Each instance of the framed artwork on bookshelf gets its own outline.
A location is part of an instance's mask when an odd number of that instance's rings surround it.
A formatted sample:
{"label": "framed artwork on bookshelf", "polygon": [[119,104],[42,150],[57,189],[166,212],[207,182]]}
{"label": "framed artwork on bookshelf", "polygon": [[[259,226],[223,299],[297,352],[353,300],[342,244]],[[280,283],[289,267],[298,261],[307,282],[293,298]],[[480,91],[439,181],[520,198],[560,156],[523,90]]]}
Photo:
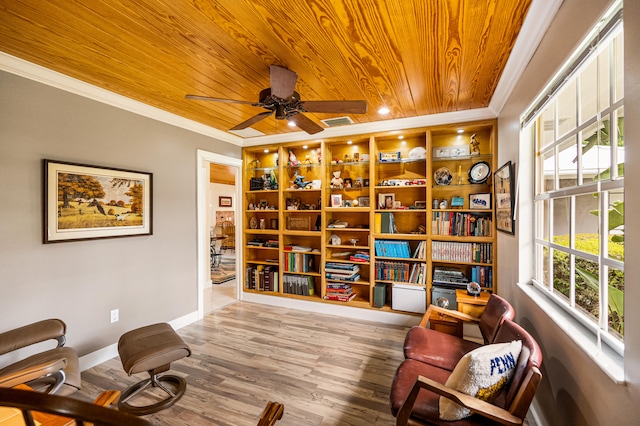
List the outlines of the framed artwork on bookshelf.
{"label": "framed artwork on bookshelf", "polygon": [[152,173],[73,163],[44,160],[44,243],[144,235],[152,235]]}
{"label": "framed artwork on bookshelf", "polygon": [[491,193],[480,193],[478,194],[471,194],[469,197],[469,209],[491,209]]}
{"label": "framed artwork on bookshelf", "polygon": [[394,209],[395,195],[394,193],[379,193],[378,196],[378,209]]}
{"label": "framed artwork on bookshelf", "polygon": [[361,207],[369,207],[370,205],[370,197],[366,196],[360,196],[357,198],[358,204]]}
{"label": "framed artwork on bookshelf", "polygon": [[509,161],[498,169],[494,176],[496,225],[498,230],[509,234],[515,234],[515,218],[513,217],[514,207],[514,176],[512,163]]}
{"label": "framed artwork on bookshelf", "polygon": [[341,207],[342,205],[342,194],[332,194],[331,197],[331,207]]}
{"label": "framed artwork on bookshelf", "polygon": [[417,209],[426,209],[426,201],[415,201],[414,203],[414,207]]}

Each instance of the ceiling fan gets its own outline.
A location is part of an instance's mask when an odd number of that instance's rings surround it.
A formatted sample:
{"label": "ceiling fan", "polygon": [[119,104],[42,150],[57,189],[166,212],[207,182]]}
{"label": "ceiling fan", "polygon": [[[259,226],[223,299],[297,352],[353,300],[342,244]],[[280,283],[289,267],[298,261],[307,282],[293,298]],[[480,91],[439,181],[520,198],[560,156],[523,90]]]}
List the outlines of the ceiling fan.
{"label": "ceiling fan", "polygon": [[263,89],[259,95],[259,102],[254,102],[186,94],[185,99],[212,101],[243,104],[247,104],[268,109],[258,114],[230,129],[235,130],[245,129],[270,116],[275,112],[276,119],[285,119],[293,123],[301,129],[310,134],[316,134],[324,129],[302,113],[306,112],[315,113],[334,113],[363,114],[367,112],[367,103],[363,100],[301,101],[299,93],[294,90],[298,77],[296,73],[280,66],[270,65],[270,88]]}

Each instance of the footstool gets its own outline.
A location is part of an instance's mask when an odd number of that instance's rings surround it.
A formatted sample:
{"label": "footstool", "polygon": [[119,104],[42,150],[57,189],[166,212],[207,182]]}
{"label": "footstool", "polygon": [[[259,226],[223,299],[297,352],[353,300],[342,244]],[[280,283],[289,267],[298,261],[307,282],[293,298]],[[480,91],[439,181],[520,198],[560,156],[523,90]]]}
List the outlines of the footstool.
{"label": "footstool", "polygon": [[[135,384],[123,391],[118,407],[122,411],[137,415],[143,415],[157,412],[172,405],[182,397],[186,389],[186,381],[182,377],[166,374],[162,376],[157,375],[170,369],[170,363],[192,355],[189,347],[168,323],[159,323],[132,330],[119,337],[118,350],[124,370],[130,375],[146,371],[150,374],[150,378]],[[168,394],[166,398],[159,402],[143,406],[129,404],[129,400],[138,395],[150,386],[158,387]]]}

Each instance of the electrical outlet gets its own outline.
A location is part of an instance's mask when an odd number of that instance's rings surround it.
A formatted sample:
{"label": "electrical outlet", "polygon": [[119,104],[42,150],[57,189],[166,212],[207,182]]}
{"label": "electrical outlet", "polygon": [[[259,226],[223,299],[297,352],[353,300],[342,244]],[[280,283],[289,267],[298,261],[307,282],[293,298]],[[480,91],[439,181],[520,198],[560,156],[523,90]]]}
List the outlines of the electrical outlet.
{"label": "electrical outlet", "polygon": [[119,321],[119,309],[113,309],[115,310],[111,310],[110,315],[111,323],[114,323]]}

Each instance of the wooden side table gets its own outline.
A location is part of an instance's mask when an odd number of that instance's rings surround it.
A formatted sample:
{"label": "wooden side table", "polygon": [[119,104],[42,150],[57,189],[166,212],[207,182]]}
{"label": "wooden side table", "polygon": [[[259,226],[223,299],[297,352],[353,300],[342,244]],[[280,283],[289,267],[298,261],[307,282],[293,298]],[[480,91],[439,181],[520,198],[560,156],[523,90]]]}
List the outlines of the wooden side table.
{"label": "wooden side table", "polygon": [[463,322],[457,319],[441,314],[437,312],[432,312],[429,318],[429,327],[434,330],[445,333],[462,338],[463,336]]}
{"label": "wooden side table", "polygon": [[468,294],[466,290],[456,290],[456,294],[457,310],[477,318],[481,316],[488,301],[491,293],[486,292],[482,292],[477,296],[472,296]]}

